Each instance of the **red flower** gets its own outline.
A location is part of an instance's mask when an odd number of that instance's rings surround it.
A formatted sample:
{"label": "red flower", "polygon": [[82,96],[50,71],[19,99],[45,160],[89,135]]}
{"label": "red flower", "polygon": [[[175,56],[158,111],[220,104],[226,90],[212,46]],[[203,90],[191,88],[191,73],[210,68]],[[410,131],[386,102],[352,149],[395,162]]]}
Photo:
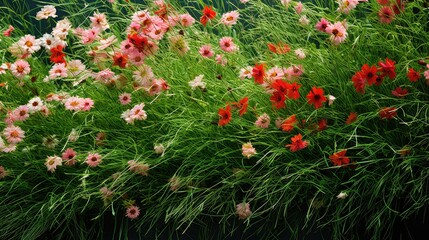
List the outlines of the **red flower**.
{"label": "red flower", "polygon": [[395,14],[391,7],[388,6],[384,6],[379,10],[378,15],[380,22],[383,23],[389,24],[394,20],[395,16]]}
{"label": "red flower", "polygon": [[239,115],[241,116],[247,112],[248,102],[248,97],[244,97],[243,99],[239,100],[239,102],[234,104],[239,108]]}
{"label": "red flower", "polygon": [[288,53],[291,49],[290,48],[287,44],[280,42],[276,44],[270,43],[267,44],[269,50],[274,53],[277,54],[284,54]]}
{"label": "red flower", "polygon": [[252,70],[252,76],[254,77],[255,83],[262,84],[263,84],[264,80],[265,72],[264,68],[264,64],[255,64],[255,65]]}
{"label": "red flower", "polygon": [[61,51],[63,50],[63,46],[61,45],[57,45],[57,46],[50,49],[51,53],[51,54],[50,58],[51,62],[56,63],[66,63],[65,58],[64,60],[65,54]]}
{"label": "red flower", "polygon": [[348,150],[342,150],[342,151],[335,153],[329,157],[329,158],[333,164],[333,165],[338,166],[340,166],[351,163],[349,158],[345,156],[347,151]]}
{"label": "red flower", "polygon": [[357,72],[354,74],[352,78],[353,84],[356,90],[356,92],[363,94],[365,93],[365,87],[366,81],[364,75],[363,76],[362,72]]}
{"label": "red flower", "polygon": [[148,46],[148,39],[144,36],[139,36],[138,34],[134,33],[135,34],[130,34],[128,35],[128,39],[133,45],[135,47],[139,50],[141,51],[145,50],[143,49]]}
{"label": "red flower", "polygon": [[314,106],[316,109],[322,106],[324,102],[328,101],[327,100],[325,96],[322,94],[324,94],[324,90],[322,88],[312,87],[312,88],[308,95],[306,96],[309,104],[314,104]]}
{"label": "red flower", "polygon": [[287,84],[287,97],[293,99],[299,99],[300,95],[298,90],[302,86],[300,85],[295,82],[291,84]]}
{"label": "red flower", "polygon": [[392,60],[388,58],[386,58],[385,62],[380,61],[378,64],[380,66],[379,71],[380,71],[385,75],[390,76],[388,77],[392,80],[396,77],[395,66],[395,61]]}
{"label": "red flower", "polygon": [[408,77],[410,82],[417,82],[420,78],[420,73],[416,71],[412,68],[410,68],[407,74],[407,78]]}
{"label": "red flower", "polygon": [[404,89],[400,87],[398,87],[394,90],[392,90],[392,94],[397,97],[403,97],[407,95],[409,94],[407,93],[409,93],[407,89],[404,88]]}
{"label": "red flower", "polygon": [[225,109],[221,108],[218,110],[218,114],[220,118],[218,122],[219,127],[220,126],[224,126],[230,122],[231,120],[231,108],[228,104]]}
{"label": "red flower", "polygon": [[291,138],[292,143],[284,146],[289,147],[292,152],[295,152],[302,149],[306,148],[308,145],[308,141],[302,141],[302,136],[303,135],[299,134]]}
{"label": "red flower", "polygon": [[364,64],[361,69],[362,75],[366,78],[368,85],[372,85],[376,82],[377,76],[377,70],[376,66],[371,66],[371,68],[368,64]]}
{"label": "red flower", "polygon": [[322,131],[326,129],[327,129],[327,120],[325,119],[321,119],[320,121],[319,119],[318,126],[318,131]]}
{"label": "red flower", "polygon": [[385,107],[379,110],[379,115],[381,119],[393,119],[397,114],[397,109],[394,107]]}
{"label": "red flower", "polygon": [[276,91],[275,91],[270,98],[270,100],[274,105],[277,109],[280,109],[285,107],[285,102],[286,98],[284,94],[280,92]]}
{"label": "red flower", "polygon": [[114,67],[115,65],[121,67],[121,68],[125,68],[125,67],[127,63],[128,57],[127,55],[123,55],[122,53],[116,53],[114,57],[113,58],[114,64],[113,62]]}
{"label": "red flower", "polygon": [[200,19],[200,21],[205,27],[207,23],[210,19],[212,19],[216,17],[216,13],[210,5],[210,7],[206,6],[205,6],[203,10],[202,9],[203,14]]}
{"label": "red flower", "polygon": [[278,79],[276,80],[272,83],[272,88],[273,88],[279,92],[285,95],[286,95],[286,94],[288,90],[288,84],[290,84],[282,80]]}
{"label": "red flower", "polygon": [[396,0],[396,4],[392,4],[392,8],[395,14],[400,14],[403,10],[404,12],[405,4],[406,4],[405,0]]}
{"label": "red flower", "polygon": [[295,114],[291,116],[285,120],[283,122],[281,126],[282,130],[286,132],[291,132],[293,130],[294,126],[297,122],[296,116]]}
{"label": "red flower", "polygon": [[384,76],[377,75],[377,76],[376,80],[374,84],[377,86],[380,86],[383,81],[385,76],[383,75]]}
{"label": "red flower", "polygon": [[356,121],[358,116],[356,112],[351,112],[348,117],[346,121],[346,124],[349,125],[354,122]]}

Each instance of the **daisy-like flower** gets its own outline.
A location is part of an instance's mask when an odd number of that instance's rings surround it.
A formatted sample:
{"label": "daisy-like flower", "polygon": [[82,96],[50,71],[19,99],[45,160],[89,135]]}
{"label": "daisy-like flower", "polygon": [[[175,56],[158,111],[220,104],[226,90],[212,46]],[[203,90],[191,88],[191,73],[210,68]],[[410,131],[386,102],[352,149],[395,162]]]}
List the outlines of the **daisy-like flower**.
{"label": "daisy-like flower", "polygon": [[238,11],[232,11],[223,14],[220,20],[221,23],[227,26],[231,26],[237,23],[238,17],[239,19],[239,15]]}
{"label": "daisy-like flower", "polygon": [[58,38],[57,38],[50,34],[46,33],[40,38],[39,38],[41,46],[42,46],[48,51],[50,51],[51,48],[56,46],[59,45],[66,45],[62,43],[64,42]]}
{"label": "daisy-like flower", "polygon": [[396,96],[397,97],[402,98],[406,96],[407,94],[408,96],[409,91],[405,88],[397,87],[396,89],[392,90],[392,95]]}
{"label": "daisy-like flower", "polygon": [[101,189],[100,187],[100,192],[102,196],[103,200],[111,200],[113,196],[114,192],[106,187],[102,187]]}
{"label": "daisy-like flower", "polygon": [[72,60],[67,63],[67,76],[70,77],[74,77],[84,72],[86,68],[84,64],[80,61],[82,60]]}
{"label": "daisy-like flower", "polygon": [[356,121],[357,121],[358,117],[357,113],[355,112],[350,112],[350,113],[346,121],[346,124],[349,125]]}
{"label": "daisy-like flower", "polygon": [[94,73],[93,76],[95,80],[100,82],[104,84],[106,84],[110,82],[111,80],[115,78],[115,73],[108,68],[107,68],[97,73]]}
{"label": "daisy-like flower", "polygon": [[328,95],[328,105],[331,106],[335,100],[337,98],[332,95]]}
{"label": "daisy-like flower", "polygon": [[395,17],[395,13],[394,12],[390,6],[385,6],[381,8],[378,13],[378,16],[381,23],[389,24],[393,21]]}
{"label": "daisy-like flower", "polygon": [[65,163],[64,164],[68,166],[70,166],[75,165],[77,161],[76,160],[75,158],[77,154],[72,148],[67,148],[62,154],[62,159]]}
{"label": "daisy-like flower", "polygon": [[21,79],[25,76],[31,72],[30,64],[24,60],[20,59],[18,60],[12,64],[11,63],[10,69],[13,75]]}
{"label": "daisy-like flower", "polygon": [[315,27],[316,29],[322,32],[326,32],[326,29],[329,25],[333,25],[330,22],[323,18],[315,25]]}
{"label": "daisy-like flower", "polygon": [[212,46],[210,45],[204,45],[199,49],[199,54],[200,52],[201,56],[208,58],[212,57],[214,55],[214,51],[212,50]]}
{"label": "daisy-like flower", "polygon": [[236,205],[236,214],[238,215],[239,219],[241,219],[243,220],[251,216],[252,213],[250,209],[250,204],[248,203],[241,203]]}
{"label": "daisy-like flower", "polygon": [[220,126],[224,126],[230,122],[232,114],[231,113],[231,109],[230,105],[228,105],[224,108],[226,109],[220,108],[218,111],[218,115],[220,118],[218,122],[219,127]]}
{"label": "daisy-like flower", "polygon": [[83,99],[79,97],[68,97],[64,104],[66,109],[72,111],[78,111],[82,109],[83,107],[84,99]]}
{"label": "daisy-like flower", "polygon": [[69,31],[72,27],[72,25],[70,21],[66,18],[65,19],[58,21],[56,25],[53,29],[52,31],[52,35],[55,37],[57,37],[62,40],[65,40],[67,36]]}
{"label": "daisy-like flower", "polygon": [[240,79],[243,80],[246,78],[251,79],[252,77],[252,67],[250,66],[246,66],[248,67],[242,68],[240,69],[239,76]]}
{"label": "daisy-like flower", "polygon": [[149,165],[145,163],[141,163],[134,160],[129,160],[131,161],[128,161],[129,170],[137,174],[139,174],[143,176],[148,176],[149,166]]}
{"label": "daisy-like flower", "polygon": [[301,48],[299,48],[294,51],[295,55],[298,59],[304,59],[306,56],[304,50]]}
{"label": "daisy-like flower", "polygon": [[122,105],[126,105],[130,103],[132,99],[131,94],[129,93],[123,93],[119,96],[119,100]]}
{"label": "daisy-like flower", "polygon": [[313,104],[316,109],[322,107],[324,102],[328,101],[324,95],[324,91],[322,88],[312,87],[312,88],[308,95],[306,96],[309,104]]}
{"label": "daisy-like flower", "polygon": [[292,152],[295,152],[302,149],[306,148],[308,145],[308,141],[304,141],[302,140],[302,136],[303,135],[299,134],[294,136],[291,138],[291,144],[288,144],[284,146],[289,147]]}
{"label": "daisy-like flower", "polygon": [[31,54],[41,49],[41,41],[33,36],[31,35],[26,35],[24,36],[18,40],[18,44],[22,49],[30,54]]}
{"label": "daisy-like flower", "polygon": [[87,157],[85,162],[87,163],[89,167],[95,167],[99,165],[102,161],[102,158],[100,154],[96,153],[89,153]]}
{"label": "daisy-like flower", "polygon": [[109,25],[105,14],[103,13],[94,13],[92,17],[90,17],[91,22],[91,26],[97,28],[104,30],[108,29],[109,27]]}
{"label": "daisy-like flower", "polygon": [[194,24],[195,20],[190,14],[186,13],[187,14],[181,14],[179,17],[179,22],[182,26],[187,27],[192,26],[190,25]]}
{"label": "daisy-like flower", "polygon": [[249,2],[249,0],[240,0],[241,3],[245,4]]}
{"label": "daisy-like flower", "polygon": [[28,103],[27,102],[27,106],[28,108],[30,113],[33,113],[41,110],[44,104],[40,97],[35,97],[31,99],[30,99]]}
{"label": "daisy-like flower", "polygon": [[345,156],[347,151],[347,149],[335,153],[330,156],[329,157],[334,166],[340,166],[345,165],[350,163],[350,159],[349,158]]}
{"label": "daisy-like flower", "polygon": [[37,11],[36,18],[37,20],[48,19],[50,17],[55,18],[57,17],[56,12],[56,8],[52,5],[46,5],[42,7],[42,8],[38,13]]}
{"label": "daisy-like flower", "polygon": [[248,143],[244,143],[242,146],[242,155],[247,158],[249,159],[251,157],[256,154],[256,150],[249,141]]}
{"label": "daisy-like flower", "polygon": [[62,159],[59,157],[55,155],[53,156],[51,156],[47,157],[45,164],[46,167],[49,172],[55,172],[55,171],[57,167],[62,165]]}
{"label": "daisy-like flower", "polygon": [[397,108],[393,107],[384,107],[379,110],[379,115],[381,119],[393,119],[397,114]]}
{"label": "daisy-like flower", "polygon": [[136,105],[130,110],[131,118],[134,120],[145,120],[147,118],[147,114],[146,113],[143,109],[145,105],[146,104],[143,103]]}
{"label": "daisy-like flower", "polygon": [[220,39],[219,43],[222,50],[226,52],[232,52],[236,50],[237,50],[237,46],[233,43],[233,39],[230,37],[224,37]]}
{"label": "daisy-like flower", "polygon": [[337,0],[337,1],[339,5],[339,9],[338,7],[337,11],[347,14],[359,4],[359,0]]}
{"label": "daisy-like flower", "polygon": [[336,23],[328,25],[326,28],[326,33],[331,34],[330,38],[331,42],[335,45],[338,45],[346,40],[348,33],[347,35],[346,29],[343,24],[342,22],[336,22]]}
{"label": "daisy-like flower", "polygon": [[294,7],[297,14],[299,15],[305,10],[304,8],[304,4],[303,6],[302,2],[298,2],[295,7]]}
{"label": "daisy-like flower", "polygon": [[19,127],[18,126],[10,125],[5,128],[3,132],[3,136],[5,137],[7,142],[11,144],[16,144],[22,141],[25,136],[24,137],[25,132]]}
{"label": "daisy-like flower", "polygon": [[22,105],[16,108],[16,109],[12,111],[13,119],[16,121],[25,121],[29,116],[29,109],[27,105]]}
{"label": "daisy-like flower", "polygon": [[128,207],[127,206],[126,212],[126,216],[131,219],[135,219],[140,215],[140,211],[139,207],[135,206],[136,205],[132,205]]}
{"label": "daisy-like flower", "polygon": [[11,25],[9,25],[8,30],[7,28],[4,32],[3,30],[3,36],[10,37],[12,32],[16,29]]}
{"label": "daisy-like flower", "polygon": [[207,23],[210,20],[215,18],[216,17],[216,13],[210,5],[210,7],[206,6],[204,6],[204,9],[202,11],[203,15],[201,16],[200,21],[205,27]]}
{"label": "daisy-like flower", "polygon": [[3,74],[4,74],[7,72],[5,71],[9,69],[9,64],[4,63],[0,65],[0,75]]}
{"label": "daisy-like flower", "polygon": [[81,101],[83,101],[82,106],[80,110],[83,111],[88,111],[92,108],[94,107],[94,101],[90,98],[86,98]]}
{"label": "daisy-like flower", "polygon": [[63,78],[67,77],[67,68],[65,64],[66,63],[57,63],[50,69],[49,73],[49,77],[50,79]]}
{"label": "daisy-like flower", "polygon": [[189,82],[189,86],[191,86],[192,90],[195,90],[197,88],[205,89],[206,85],[206,83],[202,81],[202,80],[204,76],[205,75],[198,75],[195,79]]}
{"label": "daisy-like flower", "polygon": [[296,115],[294,114],[286,119],[282,122],[281,127],[282,131],[289,132],[291,132],[294,128],[297,123]]}
{"label": "daisy-like flower", "polygon": [[407,76],[410,82],[417,82],[420,78],[421,77],[420,73],[416,71],[412,68],[411,67],[408,71]]}
{"label": "daisy-like flower", "polygon": [[280,0],[282,5],[286,7],[287,9],[289,6],[289,4],[293,1],[291,0]]}
{"label": "daisy-like flower", "polygon": [[257,127],[264,128],[268,128],[270,123],[270,118],[268,114],[264,113],[263,114],[259,116],[257,120],[256,119],[255,124]]}

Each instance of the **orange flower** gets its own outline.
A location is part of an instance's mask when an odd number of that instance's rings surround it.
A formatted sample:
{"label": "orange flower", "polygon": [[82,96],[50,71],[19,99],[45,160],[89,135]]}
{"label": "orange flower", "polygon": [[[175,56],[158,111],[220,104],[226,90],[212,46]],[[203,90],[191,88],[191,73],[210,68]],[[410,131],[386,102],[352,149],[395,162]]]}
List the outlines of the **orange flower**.
{"label": "orange flower", "polygon": [[269,50],[274,53],[277,54],[285,54],[289,52],[290,51],[290,47],[286,44],[281,42],[276,43],[278,44],[268,43],[267,45]]}
{"label": "orange flower", "polygon": [[347,149],[339,152],[335,153],[329,157],[329,158],[334,165],[336,166],[340,166],[351,163],[350,162],[350,159],[347,157],[345,155],[347,151]]}
{"label": "orange flower", "polygon": [[291,138],[292,143],[284,146],[289,147],[292,152],[295,152],[302,149],[306,148],[308,145],[308,141],[304,141],[302,140],[302,136],[303,135],[299,134]]}
{"label": "orange flower", "polygon": [[294,126],[297,122],[296,116],[295,114],[291,116],[285,120],[283,122],[281,126],[282,130],[286,132],[291,132],[293,130]]}
{"label": "orange flower", "polygon": [[212,7],[205,6],[202,12],[203,12],[203,16],[201,16],[200,21],[205,27],[207,23],[207,22],[212,19],[216,17],[216,13],[213,9]]}
{"label": "orange flower", "polygon": [[354,122],[356,121],[358,116],[356,112],[351,112],[348,117],[346,121],[346,124],[349,125]]}

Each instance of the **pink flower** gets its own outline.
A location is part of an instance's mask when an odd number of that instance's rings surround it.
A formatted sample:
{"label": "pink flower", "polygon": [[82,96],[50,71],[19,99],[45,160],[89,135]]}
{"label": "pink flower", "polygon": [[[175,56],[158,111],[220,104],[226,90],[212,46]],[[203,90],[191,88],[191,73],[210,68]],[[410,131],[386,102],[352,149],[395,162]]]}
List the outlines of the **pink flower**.
{"label": "pink flower", "polygon": [[220,20],[221,23],[227,26],[231,26],[237,23],[238,17],[239,19],[239,15],[238,11],[232,11],[223,14]]}
{"label": "pink flower", "polygon": [[252,69],[254,69],[250,66],[248,66],[248,67],[240,69],[239,77],[242,81],[243,80],[246,78],[251,79],[253,77],[252,74]]}
{"label": "pink flower", "polygon": [[329,25],[333,25],[330,22],[323,18],[315,25],[315,27],[316,29],[322,32],[326,32],[326,29]]}
{"label": "pink flower", "polygon": [[62,164],[62,160],[61,158],[54,155],[55,156],[50,156],[46,159],[45,166],[46,166],[48,171],[53,172],[55,172],[57,166],[61,166]]}
{"label": "pink flower", "polygon": [[3,35],[7,37],[10,37],[13,30],[14,32],[15,28],[11,25],[9,25],[8,29],[4,31],[3,30]]}
{"label": "pink flower", "polygon": [[270,118],[268,114],[265,113],[258,117],[258,118],[255,123],[256,126],[262,128],[268,128],[270,123]]}
{"label": "pink flower", "polygon": [[357,8],[355,7],[359,4],[359,0],[338,0],[339,5],[339,9],[338,7],[337,11],[348,14],[352,9]]}
{"label": "pink flower", "polygon": [[344,42],[348,34],[347,35],[346,29],[343,24],[344,23],[338,22],[336,22],[336,23],[328,25],[327,29],[326,27],[326,32],[329,34],[331,34],[330,38],[331,42],[335,45],[339,45],[340,43]]}
{"label": "pink flower", "polygon": [[248,158],[249,158],[256,154],[256,149],[254,148],[253,147],[251,143],[249,142],[242,145],[242,155]]}
{"label": "pink flower", "polygon": [[85,100],[79,97],[69,97],[65,102],[65,108],[68,110],[74,111],[78,111],[82,109],[83,107],[84,101]]}
{"label": "pink flower", "polygon": [[42,7],[42,8],[38,13],[37,11],[36,18],[37,20],[48,19],[50,17],[55,18],[57,17],[56,12],[56,8],[52,5],[46,5]]}
{"label": "pink flower", "polygon": [[119,100],[122,105],[126,105],[130,103],[132,99],[131,94],[129,93],[123,93],[119,96]]}
{"label": "pink flower", "polygon": [[89,167],[95,167],[99,165],[102,161],[101,158],[103,157],[97,153],[89,153],[86,159],[87,159],[86,162],[87,163]]}
{"label": "pink flower", "polygon": [[126,212],[126,216],[131,219],[135,219],[140,215],[140,211],[139,207],[138,207],[134,205],[127,207]]}
{"label": "pink flower", "polygon": [[213,56],[214,55],[214,51],[212,50],[212,46],[210,45],[204,45],[199,49],[199,53],[204,57],[209,58]]}
{"label": "pink flower", "polygon": [[7,127],[6,127],[3,132],[3,136],[6,138],[7,142],[11,144],[15,144],[21,142],[25,136],[24,137],[25,132],[19,127],[18,126],[11,125]]}
{"label": "pink flower", "polygon": [[220,54],[216,55],[215,59],[218,65],[219,63],[221,66],[225,66],[227,64],[227,60],[228,59],[224,58],[223,54]]}
{"label": "pink flower", "polygon": [[93,28],[91,29],[83,30],[81,34],[82,43],[85,44],[89,44],[95,41],[95,40],[98,36],[100,32],[100,29],[98,28]]}
{"label": "pink flower", "polygon": [[243,220],[249,217],[252,213],[250,209],[250,204],[248,203],[241,203],[236,205],[236,214],[238,215],[239,219],[241,219]]}
{"label": "pink flower", "polygon": [[191,26],[195,21],[195,20],[190,14],[186,13],[187,14],[181,14],[179,17],[179,21],[182,26],[187,27]]}
{"label": "pink flower", "polygon": [[240,2],[244,4],[250,1],[248,0],[240,0]]}
{"label": "pink flower", "polygon": [[13,119],[16,121],[25,121],[29,116],[29,110],[28,106],[24,105],[19,106],[19,107],[12,111]]}
{"label": "pink flower", "polygon": [[22,59],[18,60],[10,66],[10,69],[13,75],[17,77],[22,79],[25,76],[31,72],[30,64],[24,60],[20,60]]}
{"label": "pink flower", "polygon": [[226,52],[232,52],[236,50],[237,50],[237,48],[233,42],[233,39],[230,37],[224,37],[220,39],[219,43],[222,50]]}
{"label": "pink flower", "polygon": [[65,162],[65,165],[70,166],[75,165],[76,161],[75,156],[76,158],[76,152],[71,148],[67,148],[62,154],[62,158]]}
{"label": "pink flower", "polygon": [[295,9],[296,13],[300,15],[304,9],[304,7],[302,3],[300,2],[299,1],[295,7]]}
{"label": "pink flower", "polygon": [[94,28],[98,28],[104,30],[108,29],[109,27],[109,25],[107,21],[106,15],[103,13],[93,13],[95,14],[91,17],[90,18],[91,22],[91,26]]}
{"label": "pink flower", "polygon": [[85,111],[89,111],[92,107],[93,109],[94,101],[90,98],[86,98],[81,101],[83,101],[82,108],[79,110]]}
{"label": "pink flower", "polygon": [[56,63],[51,69],[49,72],[49,77],[50,79],[63,78],[67,77],[67,69],[64,63]]}
{"label": "pink flower", "polygon": [[106,187],[102,187],[101,189],[100,187],[100,192],[101,194],[103,199],[106,200],[110,200],[113,196],[114,192],[109,189]]}

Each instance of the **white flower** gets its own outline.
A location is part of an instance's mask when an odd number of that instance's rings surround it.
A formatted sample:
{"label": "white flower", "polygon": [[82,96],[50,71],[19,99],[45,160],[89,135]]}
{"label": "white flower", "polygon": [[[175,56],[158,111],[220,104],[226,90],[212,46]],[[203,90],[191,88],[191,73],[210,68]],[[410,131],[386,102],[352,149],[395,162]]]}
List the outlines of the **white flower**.
{"label": "white flower", "polygon": [[338,199],[345,199],[348,195],[348,194],[344,192],[340,192],[337,196]]}
{"label": "white flower", "polygon": [[27,105],[29,109],[29,112],[32,113],[36,112],[41,110],[43,106],[43,102],[40,97],[35,97],[31,99],[30,99]]}
{"label": "white flower", "polygon": [[337,97],[331,96],[333,95],[328,95],[328,104],[329,106],[333,104],[333,103],[336,98]]}
{"label": "white flower", "polygon": [[39,20],[46,19],[50,17],[55,18],[57,17],[56,12],[56,8],[52,5],[45,5],[36,15],[36,19]]}
{"label": "white flower", "polygon": [[202,81],[202,80],[204,76],[205,75],[198,75],[195,79],[189,82],[189,86],[191,86],[192,90],[194,90],[199,87],[199,88],[204,89],[205,89],[206,85],[206,83]]}

